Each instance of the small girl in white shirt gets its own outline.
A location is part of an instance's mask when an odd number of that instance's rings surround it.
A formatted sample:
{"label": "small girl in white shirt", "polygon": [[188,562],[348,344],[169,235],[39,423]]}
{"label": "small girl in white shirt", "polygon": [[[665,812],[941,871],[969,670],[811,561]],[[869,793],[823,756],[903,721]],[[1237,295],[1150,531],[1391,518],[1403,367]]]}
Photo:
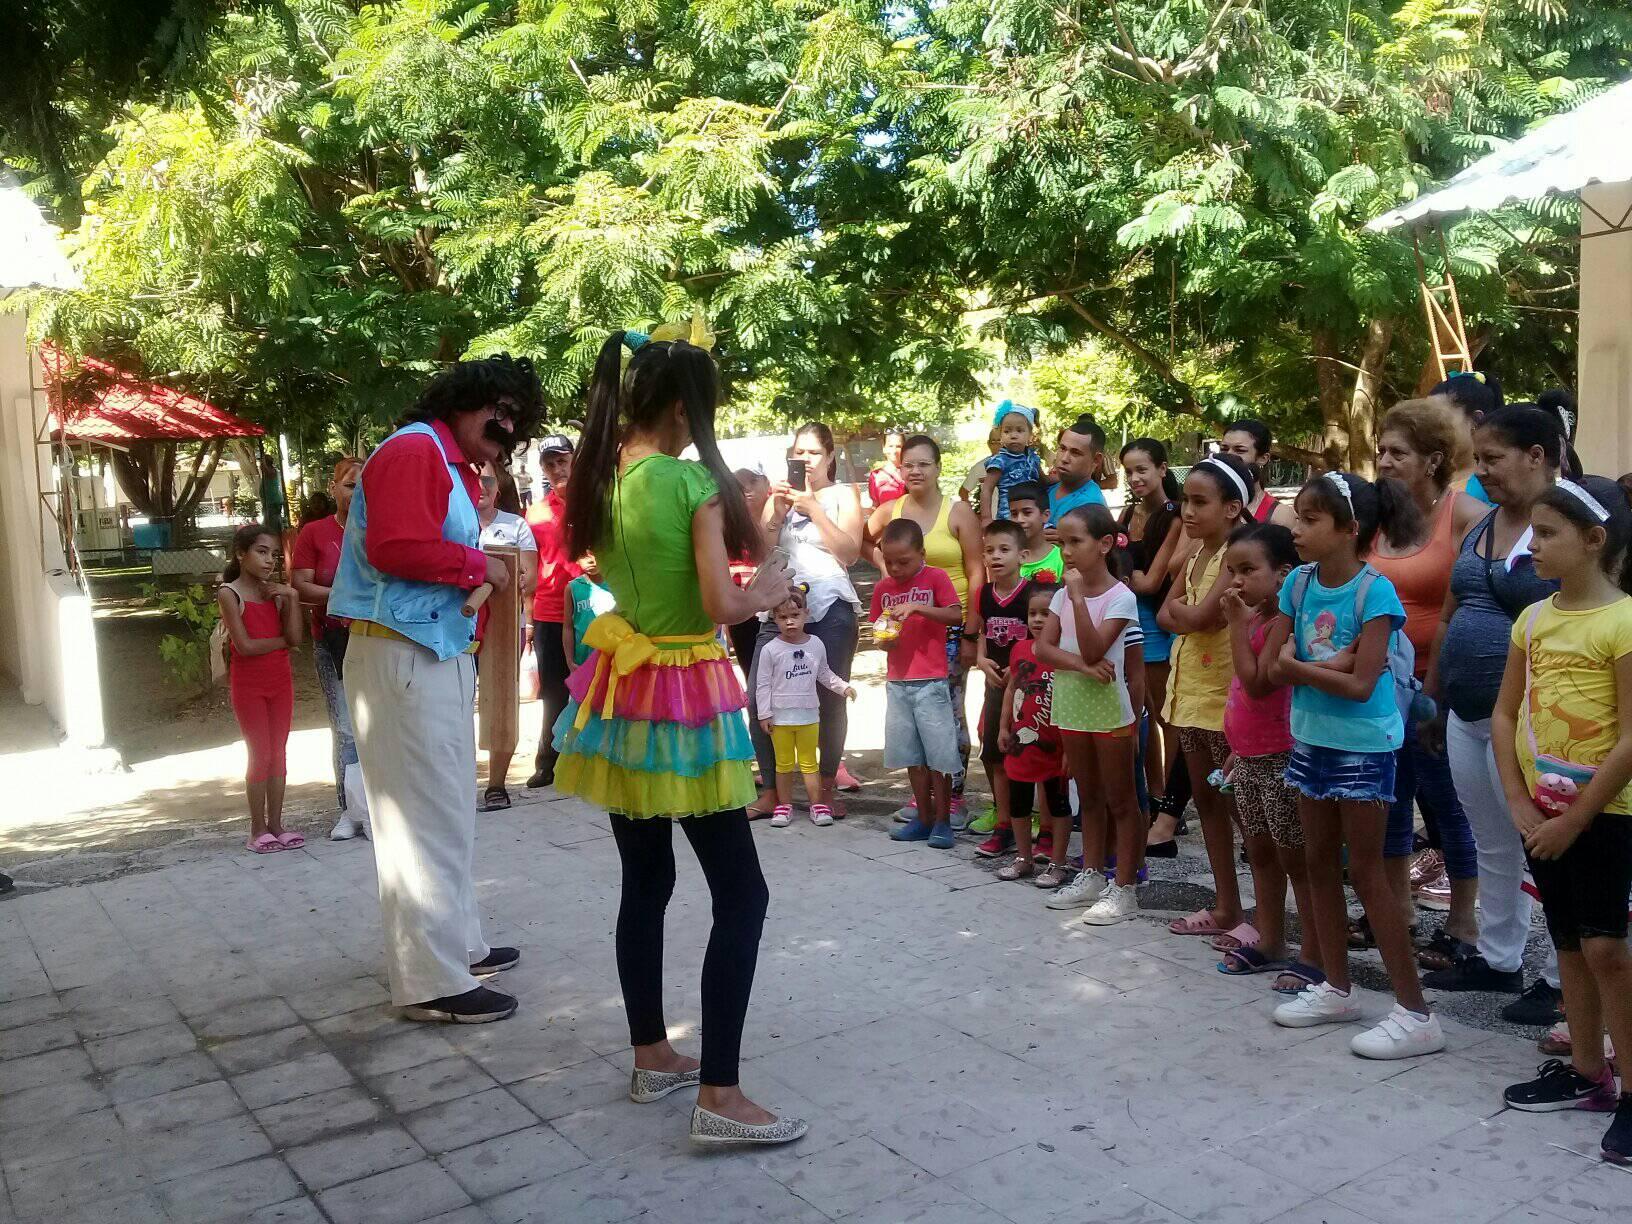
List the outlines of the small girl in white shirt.
{"label": "small girl in white shirt", "polygon": [[791,822],[794,773],[802,774],[812,823],[822,827],[834,823],[831,808],[820,801],[818,684],[853,701],[857,691],[829,668],[822,641],[805,633],[807,614],[805,589],[800,586],[771,613],[780,635],[762,644],[757,662],[756,706],[761,724],[774,746],[777,800],[770,823],[774,827],[785,827]]}

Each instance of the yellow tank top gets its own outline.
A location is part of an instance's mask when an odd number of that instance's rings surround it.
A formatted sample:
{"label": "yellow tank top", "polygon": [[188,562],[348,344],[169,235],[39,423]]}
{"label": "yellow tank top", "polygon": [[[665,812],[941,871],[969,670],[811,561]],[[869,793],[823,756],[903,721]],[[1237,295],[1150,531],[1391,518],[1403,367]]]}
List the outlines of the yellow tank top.
{"label": "yellow tank top", "polygon": [[[954,499],[943,493],[941,507],[933,528],[924,533],[926,561],[928,565],[941,569],[948,574],[966,614],[968,613],[968,578],[964,569],[962,546],[948,526]],[[901,517],[901,511],[907,503],[906,497],[893,501],[892,519]]]}
{"label": "yellow tank top", "polygon": [[[1222,732],[1225,706],[1230,685],[1234,675],[1229,628],[1227,624],[1218,629],[1178,635],[1163,717],[1172,725]],[[1185,601],[1192,605],[1202,601],[1215,583],[1221,570],[1225,550],[1220,546],[1197,578],[1195,557],[1187,565],[1184,589]]]}

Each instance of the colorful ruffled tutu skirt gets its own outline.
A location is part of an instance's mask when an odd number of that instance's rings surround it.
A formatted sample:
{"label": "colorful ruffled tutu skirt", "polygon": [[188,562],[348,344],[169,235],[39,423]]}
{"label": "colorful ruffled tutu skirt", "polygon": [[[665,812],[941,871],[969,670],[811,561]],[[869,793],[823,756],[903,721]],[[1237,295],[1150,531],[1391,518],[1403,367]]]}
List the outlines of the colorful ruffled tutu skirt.
{"label": "colorful ruffled tutu skirt", "polygon": [[610,812],[633,818],[700,816],[747,806],[756,797],[751,764],[754,754],[745,719],[746,695],[731,661],[713,633],[682,637],[646,637],[614,611],[592,621],[582,640],[593,652],[568,678],[569,702],[552,730],[557,753],[555,787]]}

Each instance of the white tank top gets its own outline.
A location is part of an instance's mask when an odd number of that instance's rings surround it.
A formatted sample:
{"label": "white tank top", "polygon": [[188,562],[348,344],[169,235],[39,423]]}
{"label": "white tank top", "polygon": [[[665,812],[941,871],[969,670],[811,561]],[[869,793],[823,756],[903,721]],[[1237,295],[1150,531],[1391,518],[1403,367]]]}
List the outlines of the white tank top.
{"label": "white tank top", "polygon": [[[826,547],[818,527],[810,518],[790,509],[784,520],[778,539],[779,546],[788,552],[795,581],[810,585],[807,602],[809,620],[813,622],[822,618],[833,603],[840,600],[848,601],[859,612],[860,601],[846,569]],[[835,485],[817,491],[817,499],[831,520],[837,521],[841,489]]]}

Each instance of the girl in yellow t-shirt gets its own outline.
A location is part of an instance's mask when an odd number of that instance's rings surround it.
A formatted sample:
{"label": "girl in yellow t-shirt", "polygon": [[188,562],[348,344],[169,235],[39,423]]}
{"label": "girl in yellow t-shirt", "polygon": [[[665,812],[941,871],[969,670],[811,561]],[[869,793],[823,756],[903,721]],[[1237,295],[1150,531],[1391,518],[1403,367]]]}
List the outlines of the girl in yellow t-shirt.
{"label": "girl in yellow t-shirt", "polygon": [[1185,536],[1194,546],[1157,617],[1158,626],[1176,636],[1163,718],[1177,731],[1193,789],[1209,862],[1215,878],[1216,905],[1169,924],[1176,934],[1229,936],[1219,950],[1256,942],[1256,932],[1245,925],[1235,867],[1234,798],[1209,783],[1209,774],[1223,767],[1229,752],[1223,729],[1225,705],[1234,671],[1230,635],[1220,599],[1232,583],[1223,566],[1226,539],[1233,528],[1246,520],[1256,482],[1249,468],[1230,454],[1206,458],[1190,469],[1182,489],[1181,512]]}
{"label": "girl in yellow t-shirt", "polygon": [[1502,686],[1492,720],[1493,747],[1512,818],[1518,827],[1558,957],[1573,1046],[1571,1063],[1545,1063],[1538,1078],[1507,1087],[1503,1098],[1511,1108],[1536,1112],[1573,1108],[1616,1112],[1601,1145],[1605,1159],[1632,1162],[1632,1094],[1618,1096],[1599,1035],[1605,1028],[1624,1059],[1632,1049],[1632,955],[1627,947],[1629,894],[1632,890],[1632,599],[1619,588],[1632,586],[1626,555],[1632,532],[1632,509],[1615,481],[1586,475],[1578,482],[1560,480],[1532,507],[1532,555],[1538,576],[1560,581],[1559,592],[1521,612],[1515,623]]}

